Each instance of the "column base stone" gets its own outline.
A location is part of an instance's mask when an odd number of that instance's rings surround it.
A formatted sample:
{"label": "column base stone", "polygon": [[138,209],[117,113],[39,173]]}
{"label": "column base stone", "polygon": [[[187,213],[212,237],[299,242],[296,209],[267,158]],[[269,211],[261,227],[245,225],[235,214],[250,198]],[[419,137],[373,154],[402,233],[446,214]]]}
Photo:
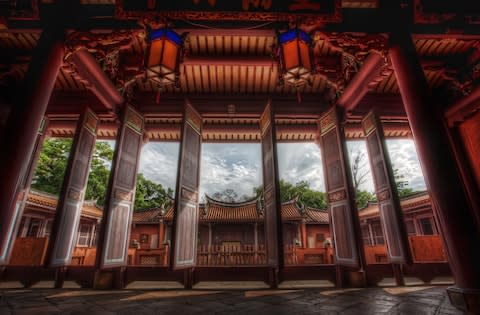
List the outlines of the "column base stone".
{"label": "column base stone", "polygon": [[466,289],[455,286],[447,287],[447,292],[450,301],[453,306],[464,311],[468,314],[480,314],[480,289]]}

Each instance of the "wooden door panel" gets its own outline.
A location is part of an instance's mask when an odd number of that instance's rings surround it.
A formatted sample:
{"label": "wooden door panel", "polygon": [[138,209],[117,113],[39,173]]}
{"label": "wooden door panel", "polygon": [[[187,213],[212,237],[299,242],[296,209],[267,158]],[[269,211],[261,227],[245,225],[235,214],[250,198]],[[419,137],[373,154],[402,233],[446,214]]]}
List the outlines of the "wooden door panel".
{"label": "wooden door panel", "polygon": [[408,243],[408,239],[398,196],[394,177],[385,142],[383,129],[379,120],[374,112],[370,112],[362,121],[362,125],[366,136],[366,140],[370,163],[376,191],[381,222],[383,231],[385,235],[388,256],[391,263],[406,263],[411,262],[411,258]]}
{"label": "wooden door panel", "polygon": [[334,107],[321,117],[319,122],[320,126],[320,142],[324,167],[324,174],[326,174],[326,187],[328,199],[328,206],[333,234],[333,239],[335,250],[335,256],[337,264],[357,268],[360,266],[360,259],[356,239],[357,235],[355,227],[356,222],[354,217],[356,215],[356,207],[351,198],[353,194],[350,175],[348,171],[348,163],[345,156],[345,142],[344,137],[339,125],[339,114],[337,108]]}
{"label": "wooden door panel", "polygon": [[265,225],[265,240],[266,246],[267,264],[275,268],[283,266],[283,252],[281,226],[280,207],[279,196],[278,173],[276,163],[276,159],[275,132],[273,124],[274,120],[273,113],[269,103],[266,107],[260,119],[262,154],[264,193],[264,197],[265,205],[264,209]]}
{"label": "wooden door panel", "polygon": [[96,129],[99,121],[94,112],[87,108],[81,116],[77,126],[64,179],[62,190],[55,215],[55,219],[53,224],[49,247],[49,264],[52,266],[64,266],[70,264],[73,250],[76,241],[79,222],[87,183],[90,164],[95,147],[96,133]]}
{"label": "wooden door panel", "polygon": [[180,154],[179,172],[176,196],[176,210],[174,220],[174,236],[172,250],[172,265],[173,269],[182,269],[194,267],[196,265],[198,224],[198,193],[200,164],[202,116],[189,104],[185,103],[182,133],[182,140]]}
{"label": "wooden door panel", "polygon": [[37,136],[27,169],[26,174],[23,179],[16,194],[15,202],[13,208],[8,211],[0,211],[0,219],[6,223],[0,230],[1,240],[3,240],[3,244],[0,244],[0,265],[5,265],[8,263],[11,253],[18,231],[25,204],[29,194],[31,181],[34,173],[40,152],[46,135],[46,131],[48,124],[48,119],[44,117],[38,131]]}
{"label": "wooden door panel", "polygon": [[117,140],[108,189],[103,221],[102,235],[100,239],[100,245],[97,260],[100,268],[107,268],[118,267],[127,265],[127,256],[130,228],[133,212],[136,181],[138,167],[141,148],[143,144],[144,120],[143,116],[132,107],[127,105],[124,109],[121,126],[118,135]]}

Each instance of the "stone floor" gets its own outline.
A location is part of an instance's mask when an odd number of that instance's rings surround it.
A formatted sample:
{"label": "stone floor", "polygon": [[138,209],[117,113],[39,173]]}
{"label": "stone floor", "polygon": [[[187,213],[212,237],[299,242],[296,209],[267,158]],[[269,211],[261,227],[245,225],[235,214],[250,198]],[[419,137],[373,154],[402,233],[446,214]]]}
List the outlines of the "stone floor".
{"label": "stone floor", "polygon": [[418,286],[416,287],[401,287],[354,289],[296,289],[272,290],[268,289],[254,290],[208,290],[204,289],[186,290],[149,290],[131,289],[111,291],[98,291],[87,289],[0,289],[0,315],[15,314],[131,314],[137,315],[148,314],[192,314],[196,313],[209,314],[290,314],[416,314],[461,314],[463,313],[452,307],[446,295],[445,286]]}

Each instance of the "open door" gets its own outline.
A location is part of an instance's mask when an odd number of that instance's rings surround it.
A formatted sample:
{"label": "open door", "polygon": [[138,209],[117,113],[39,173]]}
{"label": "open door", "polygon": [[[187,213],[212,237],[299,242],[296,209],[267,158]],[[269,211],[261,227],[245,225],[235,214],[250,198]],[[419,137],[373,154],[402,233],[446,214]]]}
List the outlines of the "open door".
{"label": "open door", "polygon": [[198,203],[199,194],[198,190],[199,184],[201,142],[202,117],[190,104],[186,103],[184,111],[179,162],[178,178],[175,202],[175,211],[173,227],[172,259],[171,263],[172,269],[184,269],[194,267],[196,264],[199,208]]}
{"label": "open door", "polygon": [[379,120],[375,113],[371,110],[362,121],[363,128],[365,133],[367,146],[372,173],[374,180],[381,222],[386,239],[388,258],[391,263],[411,263],[411,258],[408,244],[408,238],[395,182],[393,171],[387,151],[383,129]]}
{"label": "open door", "polygon": [[264,193],[265,240],[266,246],[267,264],[273,268],[283,267],[283,237],[281,229],[282,225],[280,213],[281,209],[278,179],[278,173],[275,130],[273,125],[274,117],[270,104],[268,104],[260,118],[260,123],[262,154]]}
{"label": "open door", "polygon": [[48,257],[49,265],[58,267],[69,265],[71,261],[73,248],[76,241],[78,229],[85,193],[93,151],[95,150],[96,133],[99,120],[95,113],[87,107],[79,120],[70,155],[57,208],[49,246]]}
{"label": "open door", "polygon": [[46,135],[46,131],[48,124],[48,119],[44,117],[39,128],[30,160],[28,166],[25,177],[23,178],[16,194],[15,202],[13,205],[12,209],[3,209],[0,212],[0,219],[2,222],[0,230],[0,266],[8,264],[14,244],[27,198],[30,190],[30,186],[31,182],[42,146]]}
{"label": "open door", "polygon": [[356,239],[358,234],[354,224],[358,224],[358,214],[356,214],[356,207],[353,201],[353,189],[351,176],[349,170],[349,166],[346,154],[346,145],[343,132],[340,127],[338,108],[335,106],[320,118],[320,139],[326,184],[328,207],[333,234],[336,263],[343,266],[358,268],[362,265],[360,258],[361,253],[358,249]]}
{"label": "open door", "polygon": [[137,173],[141,148],[143,144],[144,120],[143,116],[130,106],[126,105],[124,110],[120,128],[118,132],[116,145],[109,182],[102,226],[102,233],[97,251],[97,260],[100,268],[108,268],[126,266],[128,257],[127,254],[130,229],[133,212]]}

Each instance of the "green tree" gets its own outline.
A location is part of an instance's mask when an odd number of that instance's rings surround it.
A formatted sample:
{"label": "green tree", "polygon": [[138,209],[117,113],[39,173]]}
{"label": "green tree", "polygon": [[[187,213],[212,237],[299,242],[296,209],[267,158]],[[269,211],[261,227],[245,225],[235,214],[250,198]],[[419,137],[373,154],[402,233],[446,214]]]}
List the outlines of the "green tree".
{"label": "green tree", "polygon": [[65,138],[53,138],[45,140],[38,159],[37,166],[32,181],[31,187],[40,191],[58,195],[60,192],[65,172],[72,143],[72,139]]}
{"label": "green tree", "polygon": [[112,161],[113,157],[113,149],[107,142],[103,141],[98,141],[95,146],[95,150],[93,156],[90,169],[90,172],[87,185],[85,199],[88,200],[95,200],[99,206],[103,206],[105,200],[106,190],[110,173],[110,165]]}
{"label": "green tree", "polygon": [[[285,181],[282,178],[279,182],[280,197],[281,203],[286,202],[294,199],[298,197],[301,202],[306,206],[321,209],[327,209],[326,195],[324,192],[316,191],[310,188],[310,184],[306,181],[301,181],[294,184]],[[259,186],[254,188],[254,193],[259,194],[263,194],[263,187]]]}
{"label": "green tree", "polygon": [[137,181],[135,197],[134,210],[149,209],[147,208],[159,207],[163,205],[170,200],[170,197],[172,197],[173,191],[170,187],[165,190],[163,186],[145,178],[143,174],[139,173],[137,176]]}
{"label": "green tree", "polygon": [[375,201],[376,199],[375,195],[370,192],[362,190],[357,190],[356,193],[356,201],[358,209],[360,209],[365,208],[368,204],[369,201]]}

